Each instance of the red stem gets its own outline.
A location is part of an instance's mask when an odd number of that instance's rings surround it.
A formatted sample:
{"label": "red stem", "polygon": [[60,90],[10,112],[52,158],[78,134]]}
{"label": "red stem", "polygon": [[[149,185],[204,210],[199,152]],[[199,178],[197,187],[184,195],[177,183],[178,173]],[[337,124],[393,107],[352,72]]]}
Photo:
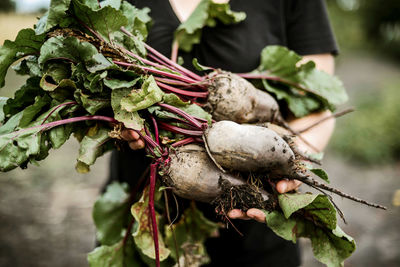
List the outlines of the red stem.
{"label": "red stem", "polygon": [[155,77],[155,80],[162,82],[166,84],[176,85],[181,86],[185,86],[189,87],[194,86],[185,82],[179,81],[172,79],[165,78],[159,77]]}
{"label": "red stem", "polygon": [[186,145],[197,141],[196,140],[194,137],[190,137],[185,139],[184,139],[176,142],[172,144],[172,147],[176,147]]}
{"label": "red stem", "polygon": [[[200,82],[203,78],[200,76],[183,67],[169,59],[147,44],[143,42],[144,45],[146,49],[160,59],[161,60],[155,60],[157,61],[161,64],[172,67],[173,68],[194,79]],[[121,27],[121,31],[127,35],[133,38],[135,38],[135,36],[124,28],[125,27]],[[160,62],[161,61],[165,62],[164,63],[164,64]]]}
{"label": "red stem", "polygon": [[134,67],[151,73],[160,75],[171,78],[183,81],[189,83],[197,83],[197,81],[190,78],[172,73],[151,68],[131,63],[122,62],[118,61],[113,61],[115,64],[128,67]]}
{"label": "red stem", "polygon": [[70,101],[72,102],[66,102],[59,105],[55,107],[54,108],[45,118],[42,123],[42,125],[46,122],[49,117],[58,109],[64,106],[71,105],[75,105],[78,103],[74,101]]}
{"label": "red stem", "polygon": [[150,175],[149,196],[149,207],[152,225],[153,238],[154,242],[155,254],[156,267],[160,267],[159,247],[158,232],[156,217],[154,204],[154,200],[156,183],[156,179],[157,173],[158,163],[152,163],[150,166]]}
{"label": "red stem", "polygon": [[169,110],[169,111],[179,115],[186,119],[188,122],[192,124],[196,127],[200,129],[203,129],[203,125],[197,121],[194,117],[178,108],[175,107],[167,104],[161,103],[159,103],[157,104],[165,109]]}
{"label": "red stem", "polygon": [[158,127],[156,119],[152,116],[150,116],[151,119],[153,123],[155,134],[156,143],[159,145],[160,144],[159,139],[159,134]]}
{"label": "red stem", "polygon": [[172,43],[171,59],[175,64],[177,61],[179,48],[179,44],[177,40],[174,40],[173,45]]}
{"label": "red stem", "polygon": [[189,136],[201,136],[203,135],[203,131],[190,130],[182,128],[165,123],[160,121],[159,123],[160,127],[161,128],[172,132]]}
{"label": "red stem", "polygon": [[47,130],[58,126],[76,122],[94,120],[104,121],[112,123],[118,123],[118,121],[113,118],[104,116],[96,115],[92,116],[83,116],[66,119],[56,121],[27,128],[23,129],[20,130],[15,132],[17,135],[26,131],[38,128],[43,128],[43,130]]}
{"label": "red stem", "polygon": [[202,77],[198,75],[183,67],[169,59],[159,52],[150,46],[148,44],[144,43],[145,48],[159,58],[170,65],[181,71],[190,77],[197,80],[198,81],[202,81],[203,79]]}
{"label": "red stem", "polygon": [[185,96],[197,98],[207,98],[207,97],[209,93],[207,92],[196,92],[179,89],[165,84],[160,82],[161,81],[156,81],[157,85],[162,88],[164,89],[172,92],[178,94]]}

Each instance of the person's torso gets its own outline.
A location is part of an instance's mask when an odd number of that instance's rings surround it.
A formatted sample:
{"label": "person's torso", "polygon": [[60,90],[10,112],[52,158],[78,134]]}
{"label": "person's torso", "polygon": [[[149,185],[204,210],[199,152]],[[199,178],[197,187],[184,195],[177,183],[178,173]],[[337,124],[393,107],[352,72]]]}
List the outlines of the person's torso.
{"label": "person's torso", "polygon": [[[279,44],[286,45],[286,40],[284,12],[284,1],[278,0],[251,0],[251,5],[248,0],[231,0],[229,3],[233,11],[241,11],[245,12],[247,16],[245,20],[237,24],[231,25],[226,25],[219,23],[214,28],[206,27],[202,28],[202,36],[200,44],[194,46],[191,52],[187,53],[180,51],[178,55],[183,58],[185,67],[192,68],[191,63],[194,57],[198,59],[201,64],[234,72],[247,72],[255,69],[259,65],[260,54],[261,50],[267,45]],[[151,16],[153,20],[153,25],[149,32],[147,42],[156,49],[165,55],[170,57],[174,32],[180,24],[179,20],[168,0],[131,0],[132,3],[139,8],[148,7],[151,9]]]}

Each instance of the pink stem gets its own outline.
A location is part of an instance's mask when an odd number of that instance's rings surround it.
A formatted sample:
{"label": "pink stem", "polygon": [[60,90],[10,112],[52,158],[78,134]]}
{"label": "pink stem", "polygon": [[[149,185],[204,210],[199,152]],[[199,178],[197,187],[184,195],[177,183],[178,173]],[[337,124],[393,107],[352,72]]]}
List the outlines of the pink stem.
{"label": "pink stem", "polygon": [[157,169],[159,164],[157,163],[152,163],[150,166],[150,175],[149,196],[149,207],[152,225],[153,238],[154,242],[155,254],[156,267],[160,267],[159,247],[158,232],[156,217],[154,203],[155,191],[156,183]]}
{"label": "pink stem", "polygon": [[122,62],[118,61],[113,61],[115,64],[128,67],[133,67],[156,74],[179,80],[189,83],[196,83],[198,82],[190,78],[172,73],[167,72],[139,65],[131,63]]}
{"label": "pink stem", "polygon": [[188,86],[188,87],[192,86],[192,85],[185,82],[179,81],[172,79],[159,77],[155,77],[156,80],[167,84],[182,86]]}
{"label": "pink stem", "polygon": [[158,105],[168,110],[181,116],[187,120],[188,122],[192,124],[196,127],[200,129],[204,129],[203,128],[202,124],[197,121],[194,117],[178,108],[175,107],[167,104],[162,103],[158,103]]}
{"label": "pink stem", "polygon": [[159,123],[160,127],[161,128],[172,132],[189,136],[201,136],[203,135],[203,131],[191,130],[186,129],[171,125],[160,121]]}
{"label": "pink stem", "polygon": [[172,45],[171,58],[171,62],[172,60],[175,64],[177,61],[178,56],[179,44],[177,40],[176,40],[175,39]]}
{"label": "pink stem", "polygon": [[207,98],[207,97],[209,93],[207,92],[196,92],[179,89],[165,84],[158,81],[156,81],[157,85],[166,90],[185,96],[197,98]]}
{"label": "pink stem", "polygon": [[150,116],[151,119],[153,123],[155,134],[156,143],[159,145],[160,144],[159,139],[159,134],[158,127],[156,119],[152,116]]}
{"label": "pink stem", "polygon": [[181,71],[186,74],[190,77],[199,81],[203,80],[204,79],[200,76],[183,67],[169,59],[159,52],[150,46],[148,44],[144,43],[145,46],[148,51],[152,53],[156,56],[170,65]]}
{"label": "pink stem", "polygon": [[[164,62],[164,64],[157,60],[160,64],[166,65],[178,70],[189,77],[190,77],[200,82],[203,78],[200,76],[183,67],[169,59],[147,44],[143,42],[144,45],[147,50],[152,53],[162,61]],[[124,28],[125,27],[121,27],[121,31],[127,35],[133,38],[135,38],[135,36]]]}
{"label": "pink stem", "polygon": [[49,117],[58,109],[64,106],[71,105],[75,105],[78,103],[74,101],[72,101],[70,102],[63,103],[53,108],[53,109],[45,118],[42,123],[42,125],[46,122]]}
{"label": "pink stem", "polygon": [[172,147],[176,147],[188,144],[195,142],[195,138],[191,137],[184,139],[179,141],[172,144]]}
{"label": "pink stem", "polygon": [[76,122],[94,120],[104,121],[112,123],[118,123],[118,121],[113,118],[104,116],[96,115],[92,116],[83,116],[66,119],[56,121],[27,128],[23,129],[20,130],[15,132],[17,134],[22,133],[26,131],[38,128],[42,128],[43,130],[47,130],[58,126]]}
{"label": "pink stem", "polygon": [[148,65],[158,68],[165,68],[165,66],[155,63],[140,56],[124,48],[125,47],[118,46],[123,52],[139,60]]}

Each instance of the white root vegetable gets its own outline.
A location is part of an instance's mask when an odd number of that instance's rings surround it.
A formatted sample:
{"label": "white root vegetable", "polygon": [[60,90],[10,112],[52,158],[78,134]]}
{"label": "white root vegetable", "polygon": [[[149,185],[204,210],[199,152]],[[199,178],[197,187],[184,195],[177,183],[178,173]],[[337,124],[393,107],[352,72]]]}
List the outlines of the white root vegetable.
{"label": "white root vegetable", "polygon": [[251,83],[237,75],[227,72],[217,72],[209,76],[213,83],[209,88],[208,102],[210,111],[215,120],[228,120],[240,123],[271,122],[282,119],[281,117],[278,104],[274,98],[266,92],[255,88]]}
{"label": "white root vegetable", "polygon": [[223,180],[228,181],[232,186],[246,184],[246,182],[231,174],[221,172],[209,158],[204,148],[198,145],[192,144],[177,148],[176,152],[170,154],[171,160],[168,165],[163,171],[164,172],[163,179],[167,185],[173,188],[173,192],[180,197],[205,202],[209,202],[215,199],[221,192],[221,184]]}
{"label": "white root vegetable", "polygon": [[267,128],[251,125],[240,125],[234,122],[228,121],[221,121],[215,123],[205,131],[205,135],[210,152],[214,159],[223,167],[231,170],[235,170],[247,172],[263,172],[270,173],[274,175],[280,176],[292,173],[295,165],[295,155],[288,144],[275,132]]}

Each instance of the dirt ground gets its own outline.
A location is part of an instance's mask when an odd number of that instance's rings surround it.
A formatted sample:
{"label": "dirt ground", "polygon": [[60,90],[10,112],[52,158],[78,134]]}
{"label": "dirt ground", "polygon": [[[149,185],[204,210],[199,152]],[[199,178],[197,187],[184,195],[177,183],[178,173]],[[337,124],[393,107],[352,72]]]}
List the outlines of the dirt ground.
{"label": "dirt ground", "polygon": [[[88,175],[78,175],[73,168],[78,151],[77,142],[71,140],[59,150],[54,151],[39,167],[31,166],[26,170],[15,170],[8,173],[0,173],[0,267],[8,267],[87,266],[86,254],[94,248],[94,230],[91,215],[92,206],[107,176],[109,155],[100,158]],[[358,249],[346,263],[347,267],[370,267],[380,266],[391,267],[400,266],[400,208],[392,205],[393,194],[400,186],[400,164],[378,167],[356,165],[351,162],[345,162],[328,151],[324,163],[324,167],[330,175],[333,185],[355,195],[387,206],[389,211],[381,211],[348,201],[336,198],[336,202],[345,214],[348,224],[341,227],[357,241]],[[398,77],[400,68],[386,60],[365,54],[353,54],[339,62],[338,73],[350,90],[350,96],[361,90],[376,90],[381,86],[383,81]],[[303,267],[323,266],[313,259],[311,250],[308,242],[303,242]],[[9,95],[22,82],[10,74],[7,78],[8,88],[2,90],[1,95]],[[0,29],[4,29],[3,17],[0,13]],[[26,26],[32,25],[31,19]]]}

